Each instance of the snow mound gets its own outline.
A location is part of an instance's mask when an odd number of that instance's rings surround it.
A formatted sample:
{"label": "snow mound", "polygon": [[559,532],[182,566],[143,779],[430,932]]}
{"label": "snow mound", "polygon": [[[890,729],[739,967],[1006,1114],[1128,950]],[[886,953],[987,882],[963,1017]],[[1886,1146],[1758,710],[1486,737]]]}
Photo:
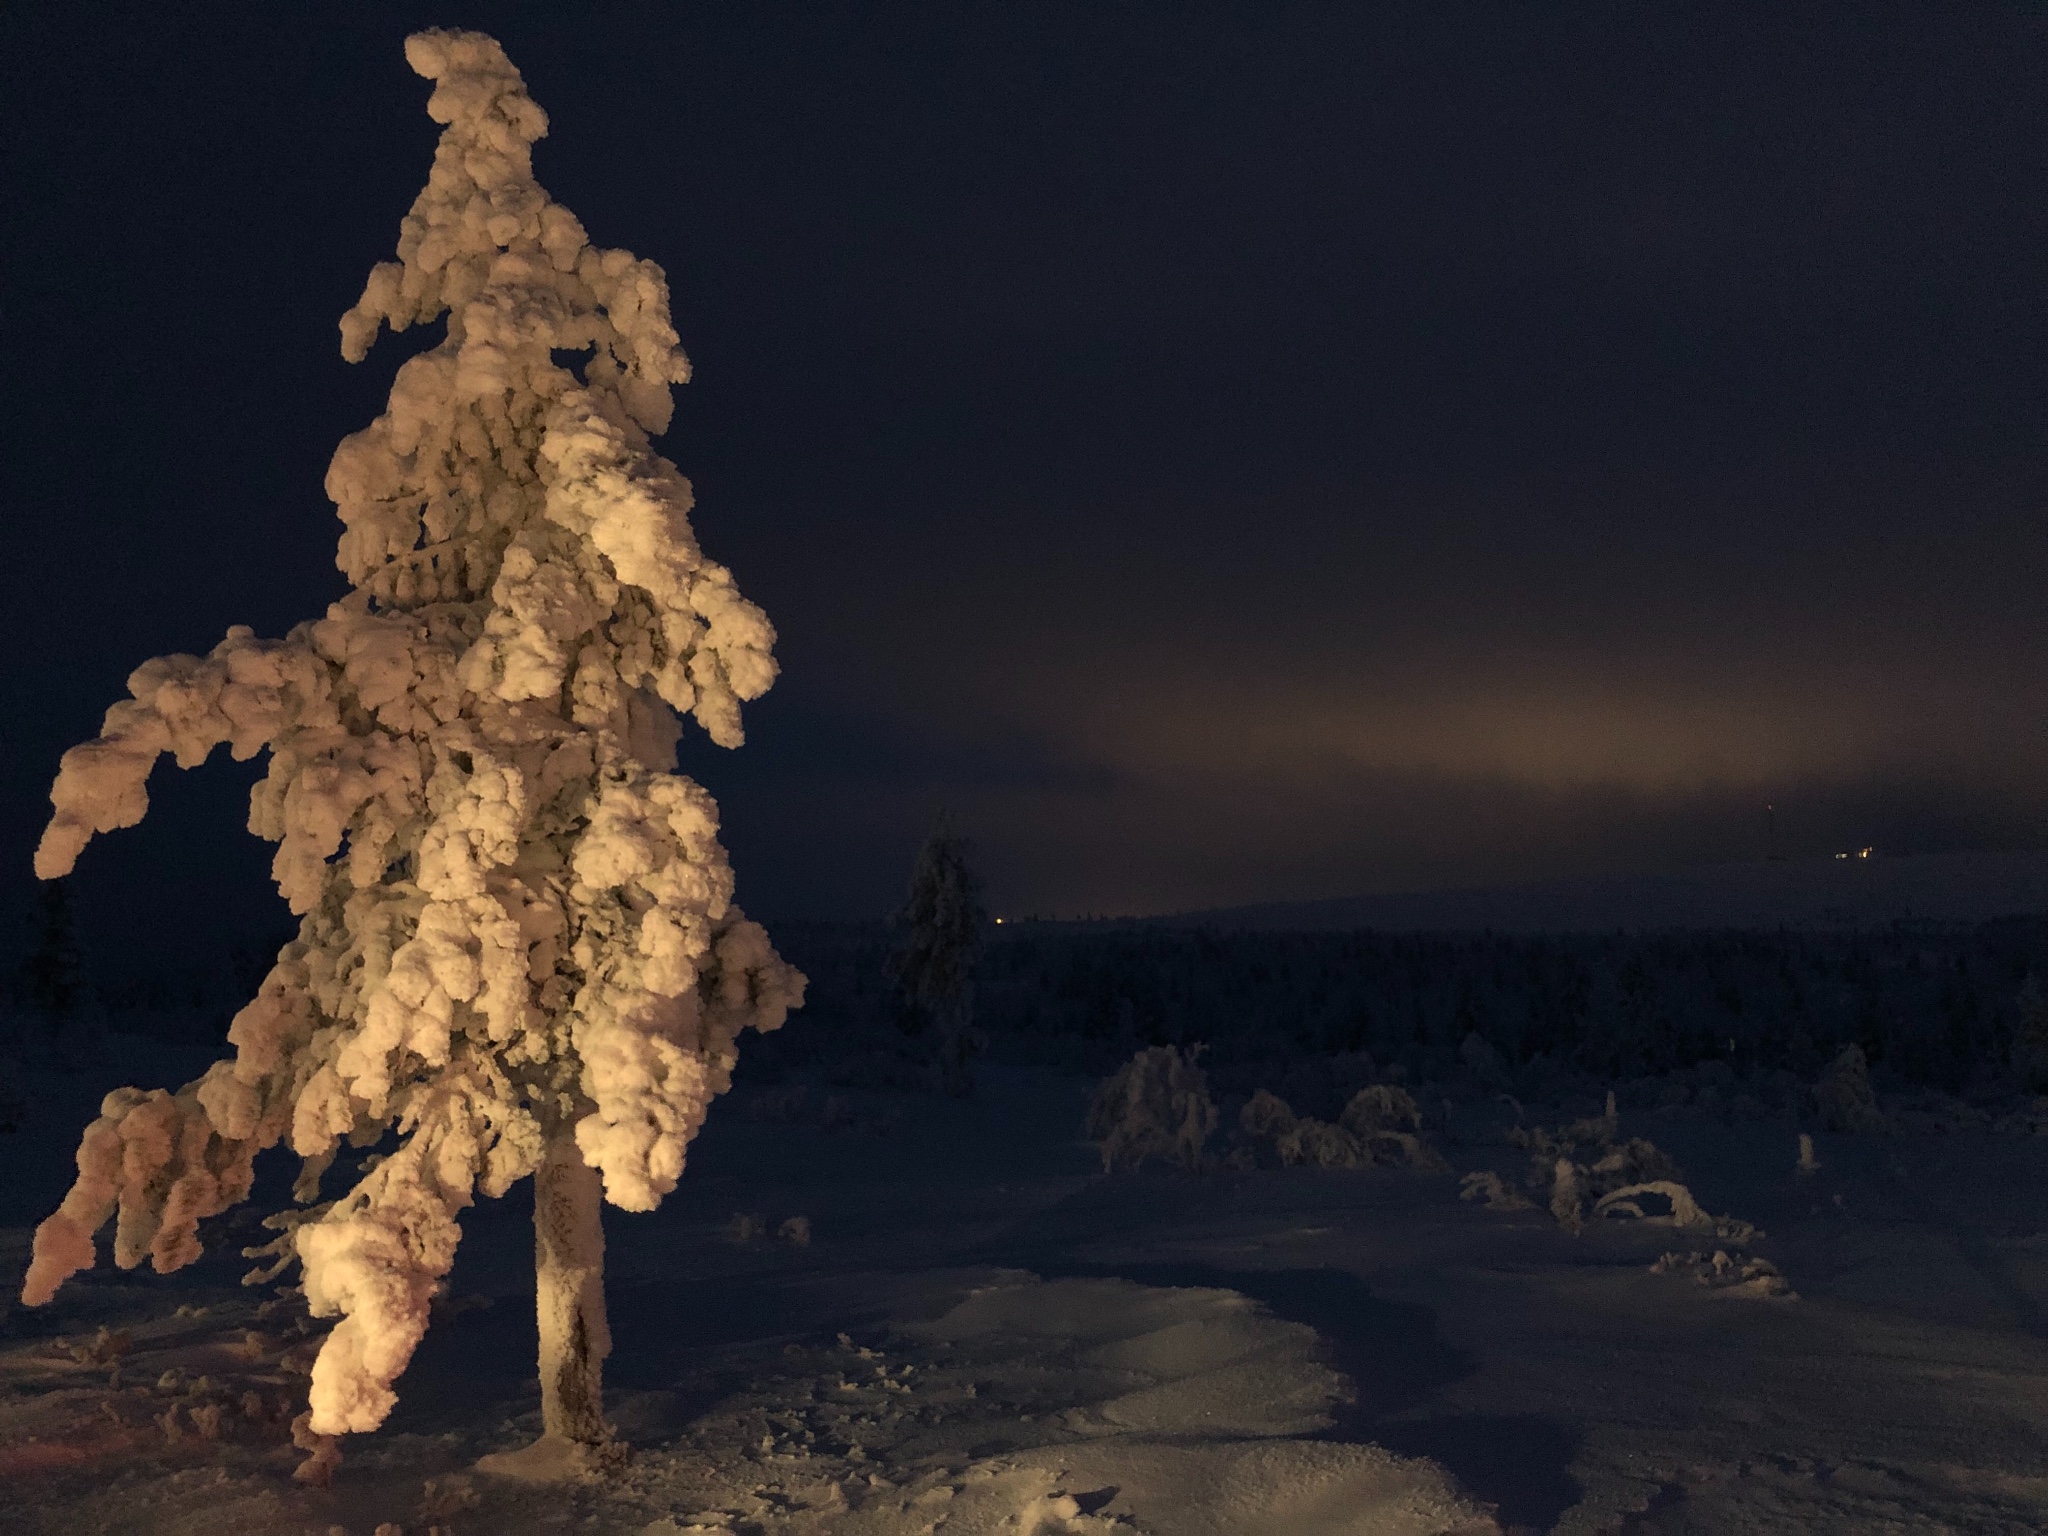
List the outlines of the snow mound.
{"label": "snow mound", "polygon": [[158,1536],[263,1536],[342,1525],[358,1535],[381,1524],[522,1536],[576,1527],[615,1536],[723,1532],[786,1536],[1481,1536],[1498,1528],[1436,1465],[1371,1446],[1313,1439],[1350,1388],[1322,1359],[1319,1337],[1229,1289],[1151,1287],[1120,1279],[1044,1280],[1020,1270],[834,1276],[806,1293],[801,1328],[852,1309],[878,1322],[875,1333],[803,1345],[784,1332],[702,1353],[667,1390],[618,1393],[614,1413],[635,1454],[602,1483],[551,1489],[450,1470],[499,1445],[524,1443],[527,1422],[488,1413],[458,1434],[383,1434],[353,1451],[331,1489],[293,1484],[279,1363],[303,1371],[308,1354],[296,1307],[261,1318],[243,1297],[74,1339],[63,1352],[25,1341],[0,1351],[0,1386],[11,1388],[0,1441],[16,1449],[1,1471],[39,1477],[25,1536],[93,1529]]}
{"label": "snow mound", "polygon": [[[1314,1330],[1277,1319],[1236,1291],[1200,1288],[1160,1289],[1118,1279],[1045,1281],[1019,1275],[976,1291],[932,1323],[904,1328],[905,1336],[1024,1373],[1056,1364],[1081,1400],[1058,1415],[1043,1444],[970,1466],[933,1532],[1152,1530],[1190,1536],[1393,1536],[1397,1533],[1492,1531],[1493,1523],[1459,1495],[1442,1469],[1373,1447],[1297,1438],[1328,1426],[1328,1408],[1350,1396],[1345,1379],[1322,1362]],[[1093,1521],[1039,1514],[1029,1500],[1088,1494],[1114,1490]],[[909,1528],[880,1522],[845,1527],[879,1536]],[[1027,1502],[1000,1507],[1020,1494]]]}
{"label": "snow mound", "polygon": [[1217,1289],[1157,1289],[1115,1279],[1007,1283],[974,1294],[933,1324],[909,1330],[912,1337],[1019,1357],[1036,1353],[1048,1342],[1073,1360],[1077,1381],[1098,1383],[1111,1394],[1065,1413],[1066,1428],[1092,1436],[1143,1432],[1252,1437],[1312,1433],[1328,1426],[1327,1407],[1345,1396],[1343,1378],[1320,1362],[1314,1330],[1274,1319],[1241,1293]]}
{"label": "snow mound", "polygon": [[[833,1536],[1339,1536],[1481,1536],[1498,1528],[1434,1463],[1398,1457],[1378,1447],[1303,1438],[1328,1427],[1330,1407],[1349,1396],[1346,1380],[1321,1361],[1318,1336],[1228,1289],[1159,1289],[1119,1279],[1046,1280],[1018,1271],[975,1271],[937,1307],[903,1296],[895,1310],[927,1314],[898,1320],[874,1347],[841,1336],[837,1346],[808,1351],[789,1346],[743,1390],[695,1421],[675,1448],[641,1452],[631,1473],[641,1497],[666,1507],[638,1530],[646,1536],[725,1530]],[[747,1363],[733,1359],[715,1369],[737,1373]]]}

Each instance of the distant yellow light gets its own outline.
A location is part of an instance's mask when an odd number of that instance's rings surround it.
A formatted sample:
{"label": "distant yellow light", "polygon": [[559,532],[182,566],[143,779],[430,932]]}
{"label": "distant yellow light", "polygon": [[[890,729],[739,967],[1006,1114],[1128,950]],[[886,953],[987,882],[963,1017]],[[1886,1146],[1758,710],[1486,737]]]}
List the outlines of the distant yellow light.
{"label": "distant yellow light", "polygon": [[994,922],[999,925],[1003,923],[1005,919],[999,916],[994,918]]}

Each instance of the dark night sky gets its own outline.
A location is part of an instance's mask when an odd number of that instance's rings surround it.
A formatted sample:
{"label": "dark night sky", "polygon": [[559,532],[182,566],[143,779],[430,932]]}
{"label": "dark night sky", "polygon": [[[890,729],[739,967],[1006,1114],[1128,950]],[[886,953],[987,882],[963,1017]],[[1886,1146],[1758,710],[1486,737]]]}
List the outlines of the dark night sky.
{"label": "dark night sky", "polygon": [[[19,911],[50,773],[148,655],[209,648],[231,622],[276,634],[339,594],[322,473],[334,443],[375,414],[406,340],[345,366],[334,329],[425,175],[435,133],[400,43],[416,25],[480,26],[500,37],[554,123],[537,168],[597,239],[662,262],[696,376],[663,448],[698,485],[700,536],[780,626],[785,679],[751,711],[746,749],[685,756],[723,804],[743,902],[764,914],[878,913],[899,898],[913,848],[941,803],[977,841],[998,911],[1146,911],[1756,857],[1766,799],[1792,854],[1852,843],[1906,851],[2048,844],[2048,627],[2042,624],[2048,419],[2048,24],[2039,5],[1088,4],[13,6],[0,19],[0,274],[4,643],[0,895]],[[73,881],[102,948],[153,930],[199,946],[261,921],[267,848],[239,830],[248,770],[158,771],[152,821],[94,845]]]}

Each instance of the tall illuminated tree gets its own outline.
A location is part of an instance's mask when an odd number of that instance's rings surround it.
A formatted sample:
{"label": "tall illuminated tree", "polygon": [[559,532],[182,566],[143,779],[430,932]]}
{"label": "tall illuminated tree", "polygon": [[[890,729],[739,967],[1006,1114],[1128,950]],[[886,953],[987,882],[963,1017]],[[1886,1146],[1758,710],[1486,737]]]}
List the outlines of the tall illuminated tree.
{"label": "tall illuminated tree", "polygon": [[601,247],[534,181],[529,150],[548,122],[494,39],[432,30],[407,39],[407,60],[435,85],[427,110],[444,127],[428,182],[341,328],[344,357],[361,361],[379,331],[446,319],[445,339],[399,367],[384,414],[339,445],[325,482],[344,526],[337,559],[354,590],[279,641],[236,626],[209,655],[160,657],[138,668],[98,739],[65,754],[36,868],[46,880],[67,873],[91,836],[139,822],[157,755],[194,767],[222,742],[238,760],[269,750],[268,776],[252,791],[250,830],[279,844],[273,875],[302,926],[228,1033],[236,1054],[175,1093],[117,1090],[83,1137],[76,1185],[37,1233],[23,1300],[37,1305],[94,1258],[93,1233],[116,1215],[115,1261],[173,1270],[199,1255],[198,1222],[248,1195],[254,1155],[283,1140],[304,1162],[298,1195],[309,1202],[340,1144],[389,1146],[361,1180],[290,1233],[311,1311],[339,1318],[312,1368],[310,1429],[330,1436],[380,1425],[455,1254],[462,1208],[535,1175],[544,1455],[565,1462],[606,1440],[599,1371],[607,1350],[599,1201],[649,1211],[674,1187],[711,1099],[727,1087],[741,1030],[778,1028],[805,984],[736,905],[711,797],[673,769],[683,712],[727,748],[741,743],[739,707],[774,681],[773,628],[692,536],[690,485],[648,443],[671,419],[670,385],[687,379],[659,266]]}

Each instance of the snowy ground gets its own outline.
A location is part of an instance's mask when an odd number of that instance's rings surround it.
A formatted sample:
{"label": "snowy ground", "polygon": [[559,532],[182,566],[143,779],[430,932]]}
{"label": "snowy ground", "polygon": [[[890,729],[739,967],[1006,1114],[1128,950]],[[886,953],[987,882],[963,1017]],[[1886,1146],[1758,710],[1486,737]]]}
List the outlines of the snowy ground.
{"label": "snowy ground", "polygon": [[[1316,1536],[1495,1529],[1535,1532],[2035,1532],[2048,1528],[2048,1180],[2048,1138],[1977,1133],[1817,1138],[1823,1171],[1797,1176],[1790,1123],[1724,1125],[1683,1112],[1623,1117],[1678,1159],[1707,1208],[1757,1221],[1799,1299],[1773,1302],[1717,1292],[1648,1267],[1663,1250],[1703,1246],[1669,1230],[1605,1222],[1574,1239],[1538,1211],[1499,1215],[1457,1200],[1457,1173],[1274,1171],[1103,1176],[1077,1133],[1089,1083],[992,1070],[977,1101],[865,1098],[865,1127],[834,1129],[751,1118],[744,1094],[720,1104],[679,1192],[653,1217],[607,1212],[614,1352],[607,1397],[636,1456],[611,1486],[535,1492],[468,1473],[478,1453],[520,1444],[536,1431],[529,1227],[517,1197],[472,1214],[450,1294],[384,1432],[352,1442],[331,1489],[295,1485],[285,1424],[304,1385],[298,1319],[235,1284],[254,1225],[215,1243],[220,1256],[170,1278],[100,1269],[75,1281],[46,1310],[9,1309],[0,1323],[0,1492],[12,1531],[228,1536],[442,1529],[468,1536],[549,1532],[971,1533]],[[1,1144],[0,1257],[19,1274],[30,1224],[62,1188],[66,1156],[99,1085],[41,1079],[25,1131]],[[1475,1113],[1452,1162],[1519,1173],[1523,1155],[1488,1138]],[[138,1049],[122,1076],[175,1084],[190,1065]],[[791,1216],[809,1218],[807,1245],[773,1236]]]}

